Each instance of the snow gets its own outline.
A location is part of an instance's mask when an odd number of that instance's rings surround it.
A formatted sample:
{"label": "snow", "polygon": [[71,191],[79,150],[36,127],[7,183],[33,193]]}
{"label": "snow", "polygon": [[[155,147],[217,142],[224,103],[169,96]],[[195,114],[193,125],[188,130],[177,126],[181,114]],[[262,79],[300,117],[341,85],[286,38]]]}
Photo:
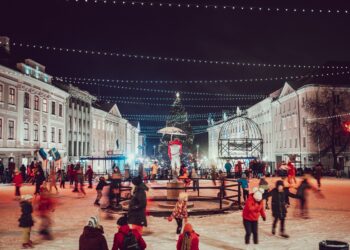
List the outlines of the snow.
{"label": "snow", "polygon": [[[272,221],[271,210],[267,210],[267,222],[259,220],[259,244],[246,246],[244,242],[244,231],[240,211],[232,212],[226,214],[195,217],[190,217],[189,221],[200,236],[200,250],[238,249],[318,249],[318,243],[324,239],[350,242],[350,179],[323,179],[322,191],[326,198],[320,199],[310,192],[309,213],[311,218],[306,220],[296,217],[294,212],[296,204],[293,199],[289,209],[286,224],[286,231],[290,236],[289,240],[271,234]],[[36,244],[34,249],[61,249],[74,250],[78,249],[79,237],[86,222],[90,216],[99,215],[105,231],[105,236],[111,250],[114,234],[117,230],[116,221],[118,214],[112,220],[106,219],[105,215],[92,205],[95,198],[95,190],[87,189],[87,197],[80,198],[68,188],[64,190],[60,190],[58,197],[58,206],[53,214],[54,223],[53,230],[55,239],[51,241],[42,241],[38,234],[38,220],[34,214],[36,222],[32,232],[32,239]],[[18,226],[18,219],[20,215],[20,208],[18,202],[13,199],[14,187],[9,185],[0,185],[0,215],[2,219],[0,226],[0,249],[21,249],[21,230]],[[162,250],[175,249],[176,243],[175,237],[176,222],[169,222],[164,218],[148,217],[149,226],[144,237],[148,245],[147,249]],[[22,194],[35,192],[33,186],[27,185],[22,188]],[[272,178],[267,180],[272,187],[277,179]],[[253,180],[249,183],[251,188],[257,185],[257,180]]]}

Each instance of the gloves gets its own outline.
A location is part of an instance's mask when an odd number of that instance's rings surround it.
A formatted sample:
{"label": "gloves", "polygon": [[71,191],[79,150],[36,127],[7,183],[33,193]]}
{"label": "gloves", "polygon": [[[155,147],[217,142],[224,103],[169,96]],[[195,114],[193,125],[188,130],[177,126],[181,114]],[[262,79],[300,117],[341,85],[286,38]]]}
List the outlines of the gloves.
{"label": "gloves", "polygon": [[266,221],[266,217],[262,217],[263,221]]}
{"label": "gloves", "polygon": [[172,216],[170,216],[167,218],[170,223],[173,219]]}

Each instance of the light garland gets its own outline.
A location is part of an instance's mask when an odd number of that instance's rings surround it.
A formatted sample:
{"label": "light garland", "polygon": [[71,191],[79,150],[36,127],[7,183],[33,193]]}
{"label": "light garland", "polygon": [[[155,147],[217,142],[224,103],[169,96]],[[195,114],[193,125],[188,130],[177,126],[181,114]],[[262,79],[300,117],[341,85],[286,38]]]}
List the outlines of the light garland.
{"label": "light garland", "polygon": [[238,83],[255,82],[272,81],[289,80],[300,79],[306,77],[314,78],[321,77],[350,74],[350,71],[343,71],[341,72],[333,72],[314,74],[301,75],[276,77],[276,76],[272,77],[256,78],[236,79],[218,80],[127,80],[111,79],[95,78],[73,77],[58,76],[54,78],[59,78],[64,80],[81,81],[87,81],[107,83],[120,83],[143,84],[206,84],[229,83]]}
{"label": "light garland", "polygon": [[[128,118],[134,117],[132,118],[143,118],[160,119],[167,119],[172,116],[170,115],[155,115],[137,114],[127,114],[122,116]],[[222,113],[201,113],[197,114],[194,113],[186,115],[190,118],[203,118],[211,116],[222,116]]]}
{"label": "light garland", "polygon": [[79,85],[79,84],[91,86],[99,86],[103,87],[120,89],[124,90],[141,91],[157,93],[161,93],[166,94],[166,93],[170,94],[179,93],[183,95],[195,95],[206,96],[204,95],[211,96],[219,96],[227,97],[248,96],[256,96],[257,99],[262,99],[268,97],[265,95],[256,95],[230,94],[218,93],[204,92],[200,92],[180,91],[171,90],[157,89],[152,89],[136,87],[123,86],[108,84],[101,84],[89,82],[73,81],[65,81],[65,83],[67,83]]}
{"label": "light garland", "polygon": [[[191,108],[236,108],[237,106],[242,107],[251,107],[248,105],[183,105],[183,106]],[[156,106],[162,106],[169,107],[173,106],[172,104],[156,103],[141,102],[127,101],[123,100],[119,100],[118,103],[129,104],[139,105]],[[104,100],[105,99],[101,99],[97,98],[100,100]]]}
{"label": "light garland", "polygon": [[168,2],[131,1],[119,0],[66,0],[67,2],[84,3],[104,4],[108,4],[118,6],[143,7],[148,7],[175,8],[198,9],[213,10],[218,11],[220,10],[238,12],[255,12],[278,13],[305,14],[311,14],[344,15],[348,15],[350,11],[346,9],[333,9],[325,8],[327,9],[313,8],[298,8],[276,7],[269,7],[249,6],[227,5],[205,4],[184,3]]}
{"label": "light garland", "polygon": [[311,118],[306,119],[306,121],[309,121],[322,120],[337,118],[346,116],[350,116],[350,111],[349,113],[345,113],[336,115],[321,117]]}
{"label": "light garland", "polygon": [[[174,62],[189,63],[202,64],[225,65],[237,66],[252,67],[277,68],[293,68],[324,69],[345,69],[350,68],[347,66],[314,65],[292,64],[279,64],[263,63],[241,62],[227,61],[204,59],[196,59],[190,58],[170,57],[156,56],[144,55],[132,54],[117,52],[99,51],[91,50],[66,48],[44,45],[24,43],[24,42],[8,42],[4,45],[9,45],[26,48],[55,51],[55,52],[70,53],[86,55],[109,56],[127,58],[158,61]],[[0,44],[1,47],[1,41]]]}
{"label": "light garland", "polygon": [[[241,100],[245,100],[250,99],[254,100],[259,99],[262,97],[258,95],[241,94],[237,94],[237,96],[226,98],[228,97],[220,98],[181,98],[181,101],[224,101]],[[156,101],[174,101],[174,98],[160,97],[140,97],[120,96],[99,96],[100,99],[115,100],[131,100]]]}

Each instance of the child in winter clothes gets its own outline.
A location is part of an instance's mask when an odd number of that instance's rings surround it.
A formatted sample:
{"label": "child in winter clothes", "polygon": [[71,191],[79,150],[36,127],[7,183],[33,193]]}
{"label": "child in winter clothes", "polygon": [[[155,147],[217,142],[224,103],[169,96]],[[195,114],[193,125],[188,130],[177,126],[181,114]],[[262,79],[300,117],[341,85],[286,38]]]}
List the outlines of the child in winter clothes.
{"label": "child in winter clothes", "polygon": [[[115,234],[114,239],[112,250],[137,249],[136,248],[142,250],[146,249],[147,246],[142,236],[138,231],[139,230],[131,229],[128,225],[128,221],[127,216],[123,216],[118,219],[117,223],[118,227],[118,232]],[[134,248],[131,247],[134,246]]]}
{"label": "child in winter clothes", "polygon": [[108,183],[106,182],[104,177],[103,176],[99,178],[99,181],[96,187],[97,195],[96,199],[94,203],[95,205],[100,206],[100,203],[99,202],[102,197],[102,191],[104,187],[108,185]]}
{"label": "child in winter clothes", "polygon": [[247,179],[245,174],[242,174],[241,178],[239,179],[238,180],[238,181],[241,185],[243,192],[244,203],[247,199],[249,194],[249,188],[248,183],[249,183],[248,179]]}
{"label": "child in winter clothes", "polygon": [[254,188],[252,194],[250,194],[244,207],[243,212],[243,222],[245,229],[246,232],[245,237],[245,243],[248,244],[250,243],[250,235],[253,234],[253,238],[254,244],[258,244],[258,220],[260,215],[263,219],[265,222],[266,218],[265,211],[264,211],[262,199],[264,190],[262,189]]}
{"label": "child in winter clothes", "polygon": [[187,223],[186,223],[184,227],[184,231],[183,232],[179,237],[178,241],[177,242],[177,250],[199,250],[199,236],[193,229],[191,224]]}
{"label": "child in winter clothes", "polygon": [[285,232],[285,219],[287,212],[287,205],[289,205],[289,197],[296,198],[297,198],[297,196],[291,193],[290,193],[288,188],[284,187],[284,184],[282,180],[278,180],[276,183],[276,187],[269,192],[264,194],[264,198],[266,198],[270,196],[272,196],[272,201],[271,205],[272,209],[272,214],[274,218],[272,230],[272,234],[274,235],[276,230],[276,226],[279,219],[280,221],[280,236],[287,238],[289,237]]}
{"label": "child in winter clothes", "polygon": [[15,169],[15,173],[13,181],[15,185],[15,194],[16,198],[20,198],[21,194],[20,193],[20,188],[22,185],[23,181],[21,173],[17,170],[19,169]]}
{"label": "child in winter clothes", "polygon": [[172,213],[168,218],[169,222],[170,220],[171,222],[174,217],[177,223],[177,227],[176,234],[180,234],[182,229],[183,221],[184,219],[186,224],[187,222],[188,214],[187,207],[187,203],[188,197],[187,193],[182,192],[182,193],[179,194],[178,200]]}
{"label": "child in winter clothes", "polygon": [[32,248],[32,242],[30,239],[31,228],[34,224],[34,222],[32,216],[33,209],[31,201],[33,196],[29,195],[23,195],[22,197],[21,195],[21,200],[20,204],[22,213],[18,221],[19,221],[19,227],[22,227],[23,233],[23,238],[22,247],[25,248]]}
{"label": "child in winter clothes", "polygon": [[104,233],[103,227],[99,224],[99,221],[97,217],[93,216],[89,220],[87,224],[84,228],[84,230],[82,234],[79,239],[79,250],[108,250],[108,247],[105,236],[103,235]]}
{"label": "child in winter clothes", "polygon": [[260,188],[264,190],[264,199],[266,200],[265,209],[269,209],[268,202],[268,196],[265,194],[267,194],[269,190],[269,186],[267,181],[266,180],[264,176],[263,175],[260,179],[259,184],[259,188]]}

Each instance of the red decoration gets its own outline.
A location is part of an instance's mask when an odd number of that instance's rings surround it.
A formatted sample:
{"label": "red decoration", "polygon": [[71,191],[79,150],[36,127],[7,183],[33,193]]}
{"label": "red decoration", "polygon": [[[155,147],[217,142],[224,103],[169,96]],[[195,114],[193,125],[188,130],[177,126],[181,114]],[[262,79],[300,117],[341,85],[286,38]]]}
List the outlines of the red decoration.
{"label": "red decoration", "polygon": [[345,131],[348,132],[350,132],[350,121],[345,121],[347,122],[343,122],[343,126]]}

